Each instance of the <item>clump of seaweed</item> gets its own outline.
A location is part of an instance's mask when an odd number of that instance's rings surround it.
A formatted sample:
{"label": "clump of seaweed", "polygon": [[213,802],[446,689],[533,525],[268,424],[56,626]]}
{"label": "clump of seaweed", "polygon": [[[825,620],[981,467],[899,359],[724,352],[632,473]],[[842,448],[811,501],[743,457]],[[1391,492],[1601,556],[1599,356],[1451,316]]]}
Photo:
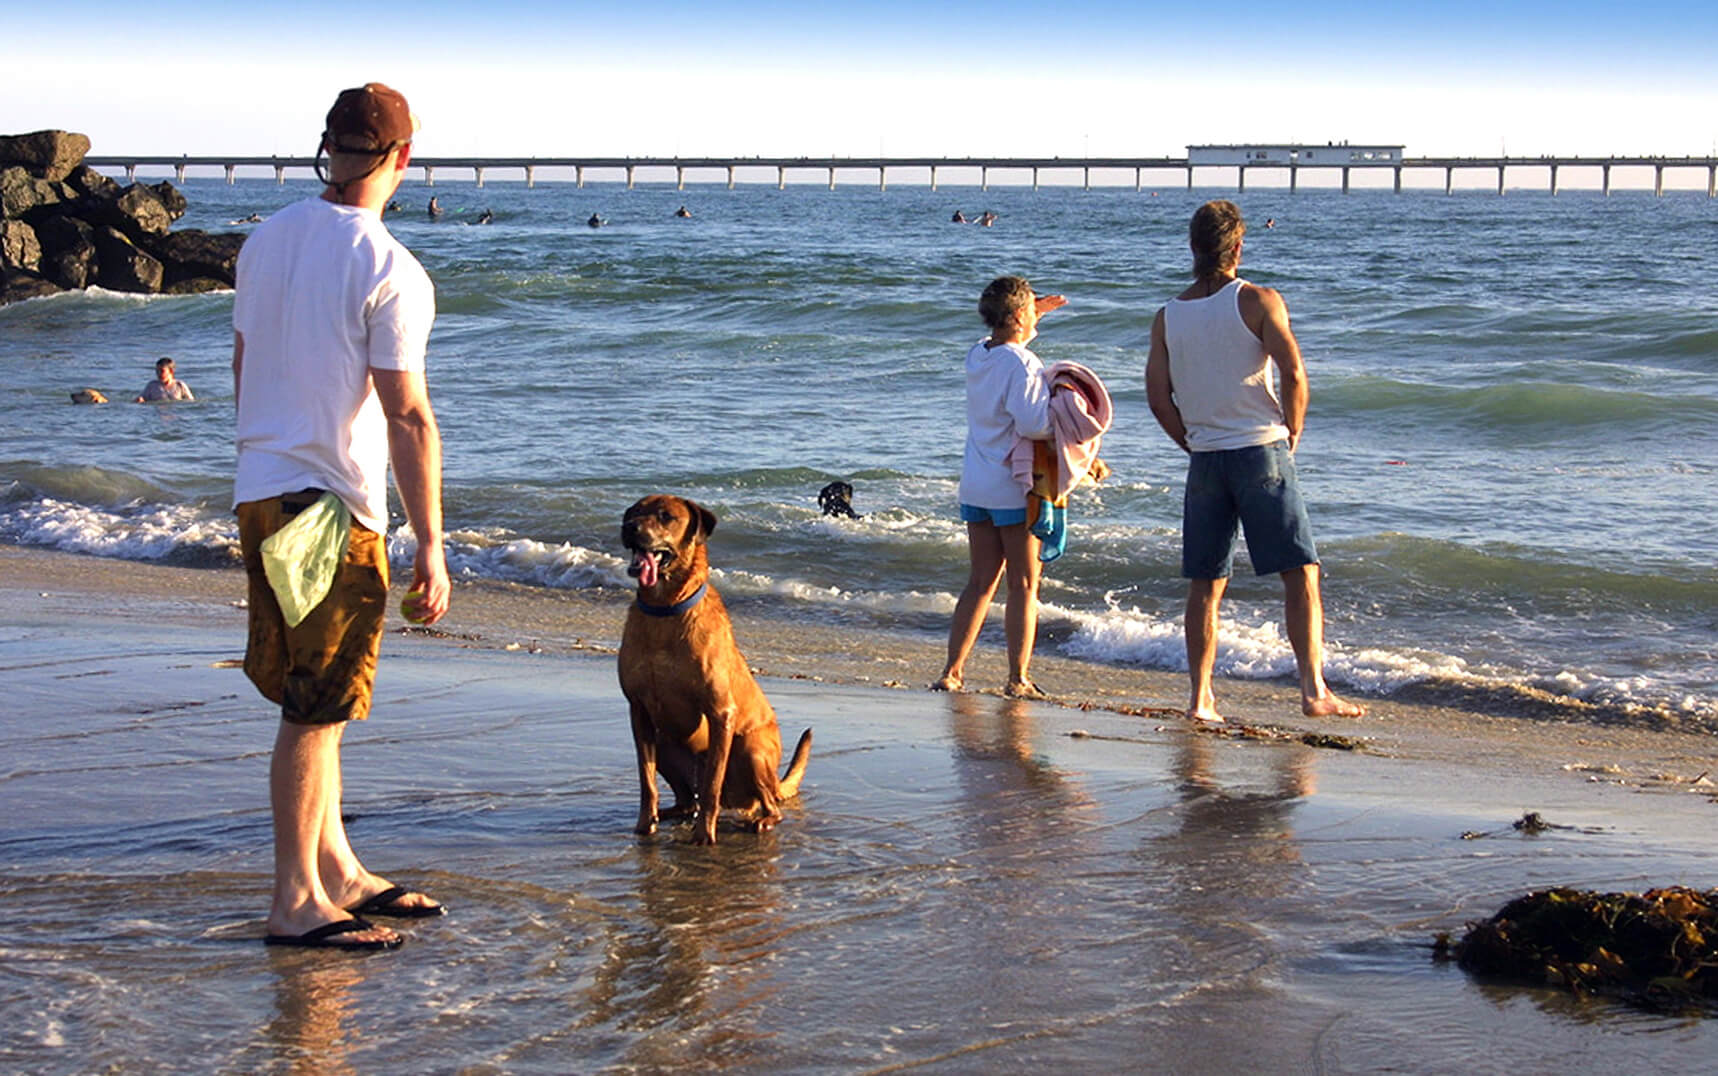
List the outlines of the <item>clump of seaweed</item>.
{"label": "clump of seaweed", "polygon": [[1447,934],[1438,937],[1433,956],[1454,960],[1471,973],[1567,988],[1577,995],[1605,995],[1656,1008],[1702,1007],[1718,1012],[1718,889],[1703,892],[1684,887],[1665,887],[1640,894],[1602,893],[1563,888],[1532,892],[1509,903],[1489,919],[1474,925],[1453,946]]}

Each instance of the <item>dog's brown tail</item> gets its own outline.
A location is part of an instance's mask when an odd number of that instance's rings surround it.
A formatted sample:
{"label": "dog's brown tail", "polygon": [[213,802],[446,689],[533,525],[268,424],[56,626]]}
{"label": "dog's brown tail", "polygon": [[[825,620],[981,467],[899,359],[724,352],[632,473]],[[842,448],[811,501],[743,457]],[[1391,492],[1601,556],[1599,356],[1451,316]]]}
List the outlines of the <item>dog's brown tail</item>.
{"label": "dog's brown tail", "polygon": [[812,730],[808,729],[803,732],[796,745],[787,770],[780,780],[779,793],[782,799],[791,798],[796,795],[808,761],[812,737]]}

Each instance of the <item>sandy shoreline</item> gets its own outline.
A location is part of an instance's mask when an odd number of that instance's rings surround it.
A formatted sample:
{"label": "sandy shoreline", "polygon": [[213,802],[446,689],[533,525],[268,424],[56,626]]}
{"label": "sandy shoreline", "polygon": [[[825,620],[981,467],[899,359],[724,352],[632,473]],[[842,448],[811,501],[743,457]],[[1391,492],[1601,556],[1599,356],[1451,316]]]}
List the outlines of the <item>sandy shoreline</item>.
{"label": "sandy shoreline", "polygon": [[[1362,720],[1305,718],[1291,684],[1227,679],[1219,682],[1220,702],[1235,728],[1202,730],[1212,736],[1347,741],[1370,753],[1432,761],[1494,761],[1503,768],[1560,769],[1585,779],[1718,793],[1718,746],[1709,734],[1595,719],[1582,707],[1522,700],[1517,712],[1501,714],[1420,700],[1361,698],[1369,711]],[[71,605],[162,621],[207,624],[210,617],[233,617],[235,650],[242,650],[244,581],[238,569],[200,569],[102,558],[0,544],[0,593],[8,603],[52,596]],[[554,590],[500,582],[456,580],[451,614],[435,629],[415,629],[391,617],[388,632],[433,639],[454,647],[600,656],[615,652],[631,592]],[[758,616],[742,608],[734,610],[737,638],[760,676],[862,686],[879,690],[922,692],[942,664],[942,642],[919,634],[813,624]],[[1055,694],[1054,706],[1073,711],[1099,709],[1132,716],[1159,727],[1184,726],[1185,674],[1099,664],[1056,655],[1042,639],[1034,660],[1035,678]],[[969,684],[975,694],[999,695],[1005,674],[997,614],[969,663]]]}
{"label": "sandy shoreline", "polygon": [[[1079,693],[1060,705],[923,691],[939,641],[739,616],[738,632],[789,734],[810,725],[817,736],[805,786],[774,833],[725,835],[715,850],[689,845],[684,826],[637,838],[634,763],[612,652],[627,597],[461,582],[447,633],[390,631],[379,672],[376,716],[347,733],[347,808],[355,841],[376,870],[433,892],[454,914],[409,927],[405,949],[373,959],[269,952],[260,944],[270,865],[266,773],[273,716],[233,665],[243,646],[242,576],[0,546],[0,1000],[0,1067],[18,1070],[629,1072],[1088,1071],[1161,1055],[1182,1071],[1552,1071],[1579,1064],[1645,1072],[1718,1049],[1718,1022],[1646,1016],[1540,989],[1487,985],[1429,959],[1430,942],[1539,885],[1628,890],[1713,883],[1708,737],[1483,714],[1386,700],[1361,722],[1304,720],[1288,684],[1225,684],[1232,710],[1262,727],[1263,739],[1221,737],[1145,707],[1175,705],[1182,677],[1043,657],[1044,682]],[[1297,738],[1321,731],[1362,738],[1360,750],[1319,750]],[[1510,824],[1531,809],[1557,828],[1529,835]],[[993,652],[976,676],[1001,674]]]}

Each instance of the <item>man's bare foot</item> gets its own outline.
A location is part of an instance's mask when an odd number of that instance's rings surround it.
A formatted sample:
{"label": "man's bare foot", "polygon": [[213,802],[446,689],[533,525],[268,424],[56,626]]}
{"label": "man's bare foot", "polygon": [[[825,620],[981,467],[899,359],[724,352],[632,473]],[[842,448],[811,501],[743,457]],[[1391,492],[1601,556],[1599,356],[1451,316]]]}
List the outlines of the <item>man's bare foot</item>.
{"label": "man's bare foot", "polygon": [[1186,710],[1186,716],[1193,721],[1206,724],[1226,724],[1226,720],[1212,707],[1197,707]]}
{"label": "man's bare foot", "polygon": [[1333,716],[1358,718],[1364,715],[1366,711],[1361,705],[1345,700],[1328,692],[1321,697],[1308,699],[1303,697],[1302,709],[1305,716]]}
{"label": "man's bare foot", "polygon": [[1004,690],[1005,697],[1014,699],[1037,700],[1044,700],[1050,697],[1034,683],[1028,680],[1023,680],[1009,683]]}
{"label": "man's bare foot", "polygon": [[963,687],[963,681],[959,676],[946,674],[929,685],[929,690],[944,692],[960,692]]}
{"label": "man's bare foot", "polygon": [[[270,915],[267,920],[267,936],[272,944],[361,949],[396,948],[404,939],[389,927],[372,924],[336,908],[321,919],[314,908],[306,906],[293,915]],[[331,924],[346,924],[335,929]]]}

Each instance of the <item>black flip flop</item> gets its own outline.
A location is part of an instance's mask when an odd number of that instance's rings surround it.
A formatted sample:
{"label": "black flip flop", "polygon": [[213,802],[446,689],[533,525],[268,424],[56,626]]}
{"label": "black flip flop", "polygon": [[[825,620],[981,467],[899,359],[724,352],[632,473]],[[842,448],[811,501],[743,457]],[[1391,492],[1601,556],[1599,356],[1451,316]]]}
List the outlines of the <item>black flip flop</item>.
{"label": "black flip flop", "polygon": [[403,944],[405,938],[398,936],[386,939],[341,943],[330,940],[339,936],[373,929],[373,924],[359,917],[334,921],[298,935],[267,934],[264,940],[267,945],[359,951],[375,951],[397,949]]}
{"label": "black flip flop", "polygon": [[347,910],[358,916],[367,915],[407,919],[431,918],[444,915],[447,911],[444,905],[437,903],[426,905],[407,905],[399,903],[400,899],[413,892],[397,884],[374,895],[358,905]]}

